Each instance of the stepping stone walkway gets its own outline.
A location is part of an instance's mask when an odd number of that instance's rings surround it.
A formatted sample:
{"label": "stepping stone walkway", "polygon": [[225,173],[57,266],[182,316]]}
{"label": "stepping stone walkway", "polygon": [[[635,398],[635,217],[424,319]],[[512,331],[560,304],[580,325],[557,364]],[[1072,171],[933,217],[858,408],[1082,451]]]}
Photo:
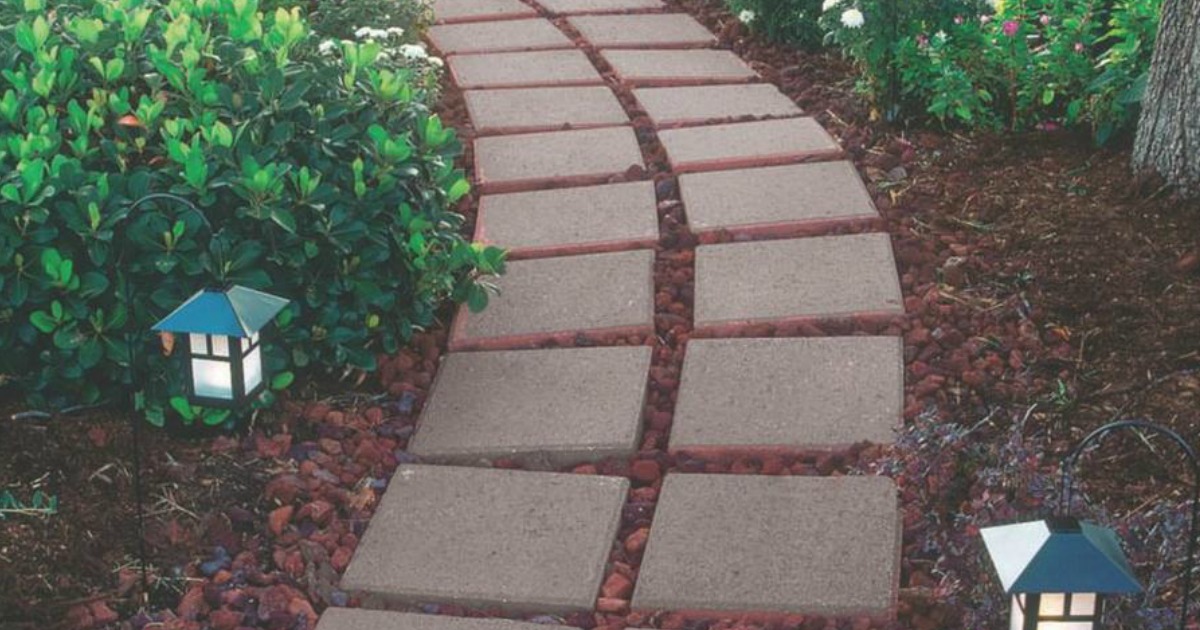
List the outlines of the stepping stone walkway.
{"label": "stepping stone walkway", "polygon": [[[445,604],[528,615],[675,611],[699,617],[806,615],[891,618],[896,606],[900,541],[896,485],[882,476],[807,477],[681,473],[671,466],[653,484],[641,473],[627,506],[630,479],[543,470],[623,470],[628,461],[717,461],[737,454],[776,457],[842,450],[859,442],[888,443],[902,420],[903,356],[899,337],[823,337],[813,320],[891,318],[904,312],[891,244],[863,183],[835,140],[789,100],[688,15],[669,12],[661,0],[436,0],[431,43],[447,56],[450,77],[464,93],[473,133],[477,239],[510,248],[508,274],[494,280],[500,291],[481,314],[461,307],[452,322],[449,345],[408,450],[420,463],[399,466],[340,584],[367,608]],[[533,630],[518,621],[330,609],[319,630]],[[682,366],[663,363],[685,342],[655,332],[655,316],[676,322],[661,301],[677,271],[654,264],[660,250],[665,260],[694,259],[693,307]],[[646,515],[646,501],[655,502],[643,557],[613,550],[623,511]],[[665,151],[679,190],[657,189],[642,158]],[[675,222],[699,239],[659,239],[660,225],[676,231]],[[654,128],[634,130],[630,122],[643,109]],[[677,403],[664,420],[660,405],[644,406],[664,397]],[[663,370],[682,369],[676,386]],[[503,458],[531,470],[513,472]],[[619,465],[589,465],[613,457]]]}

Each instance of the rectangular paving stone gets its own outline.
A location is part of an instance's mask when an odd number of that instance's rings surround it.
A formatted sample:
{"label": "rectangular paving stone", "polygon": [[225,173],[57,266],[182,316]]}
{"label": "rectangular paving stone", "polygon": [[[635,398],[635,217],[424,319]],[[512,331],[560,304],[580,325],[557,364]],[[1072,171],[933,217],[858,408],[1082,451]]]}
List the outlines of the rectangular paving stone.
{"label": "rectangular paving stone", "polygon": [[772,84],[698,86],[635,89],[633,93],[656,127],[662,128],[700,123],[729,122],[742,119],[797,116],[802,114],[800,108]]}
{"label": "rectangular paving stone", "polygon": [[541,18],[500,21],[434,25],[427,30],[427,36],[434,47],[443,55],[486,52],[506,52],[573,48],[571,40],[549,21]]}
{"label": "rectangular paving stone", "polygon": [[512,458],[534,468],[554,468],[611,457],[631,457],[637,449],[651,355],[649,346],[627,346],[450,354],[440,368],[408,451],[429,461],[470,465],[501,458]]}
{"label": "rectangular paving stone", "polygon": [[879,215],[856,169],[848,160],[749,169],[683,174],[678,180],[689,226],[695,233],[702,234],[724,231],[734,234],[783,236],[826,232],[837,226],[876,221]]}
{"label": "rectangular paving stone", "polygon": [[660,132],[659,137],[666,150],[673,170],[678,173],[783,164],[838,157],[843,154],[840,145],[812,118],[804,117],[665,130]]}
{"label": "rectangular paving stone", "polygon": [[448,603],[472,607],[557,614],[592,610],[619,520],[629,481],[623,478],[509,470],[438,466],[404,465],[398,467],[341,582],[341,589],[361,597],[368,608],[425,603]]}
{"label": "rectangular paving stone", "polygon": [[601,252],[653,247],[659,238],[654,185],[649,180],[616,184],[483,196],[480,200],[476,223],[475,240],[496,244],[508,249],[510,260],[525,258]]}
{"label": "rectangular paving stone", "polygon": [[742,83],[750,81],[757,77],[754,71],[735,54],[727,50],[700,49],[696,50],[613,50],[601,50],[601,55],[608,63],[621,81],[634,86],[672,86],[723,83]]}
{"label": "rectangular paving stone", "polygon": [[736,329],[750,324],[864,316],[891,316],[903,314],[903,302],[890,240],[887,234],[871,233],[851,235],[699,246],[696,251],[695,322],[698,331],[719,331],[724,328]]}
{"label": "rectangular paving stone", "polygon": [[433,5],[434,18],[437,23],[453,23],[477,21],[486,21],[536,16],[536,11],[530,6],[518,0],[434,0]]}
{"label": "rectangular paving stone", "polygon": [[477,138],[474,145],[475,176],[481,192],[511,192],[531,189],[551,183],[565,185],[584,185],[604,182],[616,175],[623,174],[634,166],[643,167],[642,155],[632,128],[625,126],[595,129],[551,132]]}
{"label": "rectangular paving stone", "polygon": [[620,103],[609,88],[602,86],[589,87],[535,88],[498,90],[467,90],[463,94],[472,123],[479,133],[514,133],[544,131],[567,128],[585,128],[628,124],[629,119]]}
{"label": "rectangular paving stone", "polygon": [[[331,607],[325,610],[316,626],[317,630],[548,630],[541,624],[497,618],[475,618],[453,617],[445,615],[422,614],[362,609],[339,608]],[[559,626],[560,630],[576,630],[571,627]]]}
{"label": "rectangular paving stone", "polygon": [[568,22],[593,46],[606,48],[694,48],[714,45],[718,40],[709,30],[689,15],[677,13],[672,14],[579,16],[570,18]]}
{"label": "rectangular paving stone", "polygon": [[817,477],[669,474],[664,482],[631,605],[638,611],[737,612],[892,617],[898,581],[900,532],[895,484],[889,479],[880,477]]}
{"label": "rectangular paving stone", "polygon": [[532,52],[465,55],[454,55],[447,60],[455,84],[464,89],[479,88],[545,87],[562,86],[603,85],[603,79],[586,55],[580,50],[553,50]]}
{"label": "rectangular paving stone", "polygon": [[452,326],[450,350],[491,349],[509,349],[535,346],[550,340],[571,341],[581,332],[602,335],[632,336],[650,334],[653,330],[653,299],[652,272],[654,253],[648,250],[519,261],[508,264],[506,274],[494,281],[501,291],[481,313],[469,313],[465,306],[460,308]]}
{"label": "rectangular paving stone", "polygon": [[665,8],[665,4],[660,0],[539,0],[539,4],[547,10],[555,14],[591,14],[636,11],[658,10]]}
{"label": "rectangular paving stone", "polygon": [[717,454],[727,451],[805,451],[842,449],[860,442],[891,443],[901,419],[903,392],[903,361],[900,337],[844,337],[834,338],[698,339],[688,342],[670,440],[671,451]]}

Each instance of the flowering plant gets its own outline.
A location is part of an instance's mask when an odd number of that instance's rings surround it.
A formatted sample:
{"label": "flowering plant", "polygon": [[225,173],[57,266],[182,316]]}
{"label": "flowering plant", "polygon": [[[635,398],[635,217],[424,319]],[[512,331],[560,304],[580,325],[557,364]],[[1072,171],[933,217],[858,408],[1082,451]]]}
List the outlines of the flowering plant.
{"label": "flowering plant", "polygon": [[726,0],[727,5],[736,17],[753,32],[762,35],[770,41],[789,44],[808,49],[815,49],[820,46],[822,34],[817,22],[821,0]]}

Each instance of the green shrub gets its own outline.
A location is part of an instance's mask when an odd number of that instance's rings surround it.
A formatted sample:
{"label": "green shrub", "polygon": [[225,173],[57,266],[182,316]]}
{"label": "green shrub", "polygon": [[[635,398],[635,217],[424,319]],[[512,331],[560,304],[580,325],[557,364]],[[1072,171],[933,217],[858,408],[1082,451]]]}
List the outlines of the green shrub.
{"label": "green shrub", "polygon": [[726,6],[744,23],[754,32],[773,42],[787,44],[814,51],[821,46],[823,34],[817,21],[820,14],[821,0],[726,0]]}
{"label": "green shrub", "polygon": [[[255,0],[68,0],[47,8],[45,0],[6,0],[0,11],[0,132],[0,373],[36,403],[53,407],[117,397],[121,389],[131,330],[140,353],[148,416],[160,422],[166,401],[180,392],[179,352],[164,358],[147,331],[151,324],[202,286],[231,281],[289,298],[294,303],[277,318],[279,342],[267,345],[267,367],[281,374],[274,385],[285,387],[294,368],[341,374],[347,367],[373,370],[376,352],[393,352],[416,331],[433,324],[440,307],[451,298],[482,309],[488,298],[481,276],[503,271],[503,251],[469,243],[459,235],[463,219],[450,209],[470,188],[452,162],[462,149],[454,134],[429,112],[423,86],[435,66],[427,57],[378,41],[337,41],[323,45],[299,10],[280,7],[264,15]],[[188,198],[201,208],[211,226],[181,204],[152,201],[130,214],[130,204],[147,194],[167,192]],[[130,311],[119,297],[126,282],[134,296]]]}

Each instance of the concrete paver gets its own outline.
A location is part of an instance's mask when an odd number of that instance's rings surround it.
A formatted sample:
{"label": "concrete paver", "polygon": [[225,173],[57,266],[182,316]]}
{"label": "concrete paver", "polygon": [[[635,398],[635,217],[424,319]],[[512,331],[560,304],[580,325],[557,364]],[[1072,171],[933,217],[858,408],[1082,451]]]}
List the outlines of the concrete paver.
{"label": "concrete paver", "polygon": [[802,451],[841,449],[860,442],[890,443],[901,420],[904,364],[899,337],[844,337],[832,338],[697,339],[688,344],[670,439],[671,451],[777,450]]}
{"label": "concrete paver", "polygon": [[540,0],[539,4],[552,13],[561,15],[572,14],[592,14],[634,11],[661,10],[665,8],[665,4],[660,0]]}
{"label": "concrete paver", "polygon": [[439,466],[403,465],[398,467],[341,582],[341,589],[361,597],[368,608],[420,603],[451,603],[471,607],[556,613],[590,610],[595,601],[629,483],[623,478]]}
{"label": "concrete paver", "polygon": [[[362,609],[351,609],[330,607],[322,614],[317,626],[317,630],[547,630],[542,624],[495,618],[470,618]],[[568,626],[563,626],[561,630],[576,630]]]}
{"label": "concrete paver", "polygon": [[475,176],[481,192],[512,192],[531,189],[552,183],[562,185],[584,185],[604,182],[627,172],[630,168],[643,166],[642,155],[632,128],[625,126],[605,128],[486,137],[475,139]]}
{"label": "concrete paver", "polygon": [[649,346],[629,346],[450,354],[440,368],[408,451],[426,460],[470,465],[501,458],[512,458],[534,468],[555,468],[611,457],[628,457],[637,450],[651,354]]}
{"label": "concrete paver", "polygon": [[701,123],[715,123],[757,118],[798,116],[802,114],[801,109],[773,85],[765,84],[698,86],[635,89],[633,93],[656,127],[662,128]]}
{"label": "concrete paver", "polygon": [[626,84],[637,86],[672,86],[726,83],[744,83],[757,78],[755,72],[732,52],[725,50],[700,49],[696,50],[631,50],[612,49],[601,51],[601,55],[613,69],[619,79]]}
{"label": "concrete paver", "polygon": [[435,25],[428,29],[427,36],[435,48],[443,55],[488,52],[507,52],[573,48],[573,42],[549,21],[541,18]]}
{"label": "concrete paver", "polygon": [[890,479],[879,477],[846,477],[830,478],[729,475],[669,474],[665,479],[632,602],[634,610],[655,610],[794,613],[822,615],[892,617],[898,579],[899,523],[895,485]]}
{"label": "concrete paver", "polygon": [[666,149],[673,170],[678,173],[783,164],[838,157],[843,153],[840,146],[813,118],[804,117],[664,130],[659,133],[659,138]]}
{"label": "concrete paver", "polygon": [[639,181],[607,185],[557,189],[498,195],[484,195],[480,200],[477,216],[475,240],[496,244],[509,249],[509,260],[526,258],[612,251],[652,247],[659,240],[655,193],[652,181]]}
{"label": "concrete paver", "polygon": [[500,90],[467,90],[463,94],[473,126],[481,133],[514,133],[544,131],[568,128],[586,128],[627,124],[629,119],[617,98],[607,86],[589,87],[535,88]]}
{"label": "concrete paver", "polygon": [[549,87],[601,85],[604,81],[582,50],[553,50],[529,52],[461,55],[454,55],[447,60],[455,84],[464,89],[477,88]]}
{"label": "concrete paver", "polygon": [[608,48],[690,48],[710,46],[717,43],[717,37],[688,14],[671,13],[666,14],[614,15],[577,16],[569,19],[569,24],[578,30],[587,42],[597,47]]}
{"label": "concrete paver", "polygon": [[454,23],[476,21],[487,21],[536,16],[536,11],[530,6],[518,0],[435,0],[433,7],[435,23]]}

